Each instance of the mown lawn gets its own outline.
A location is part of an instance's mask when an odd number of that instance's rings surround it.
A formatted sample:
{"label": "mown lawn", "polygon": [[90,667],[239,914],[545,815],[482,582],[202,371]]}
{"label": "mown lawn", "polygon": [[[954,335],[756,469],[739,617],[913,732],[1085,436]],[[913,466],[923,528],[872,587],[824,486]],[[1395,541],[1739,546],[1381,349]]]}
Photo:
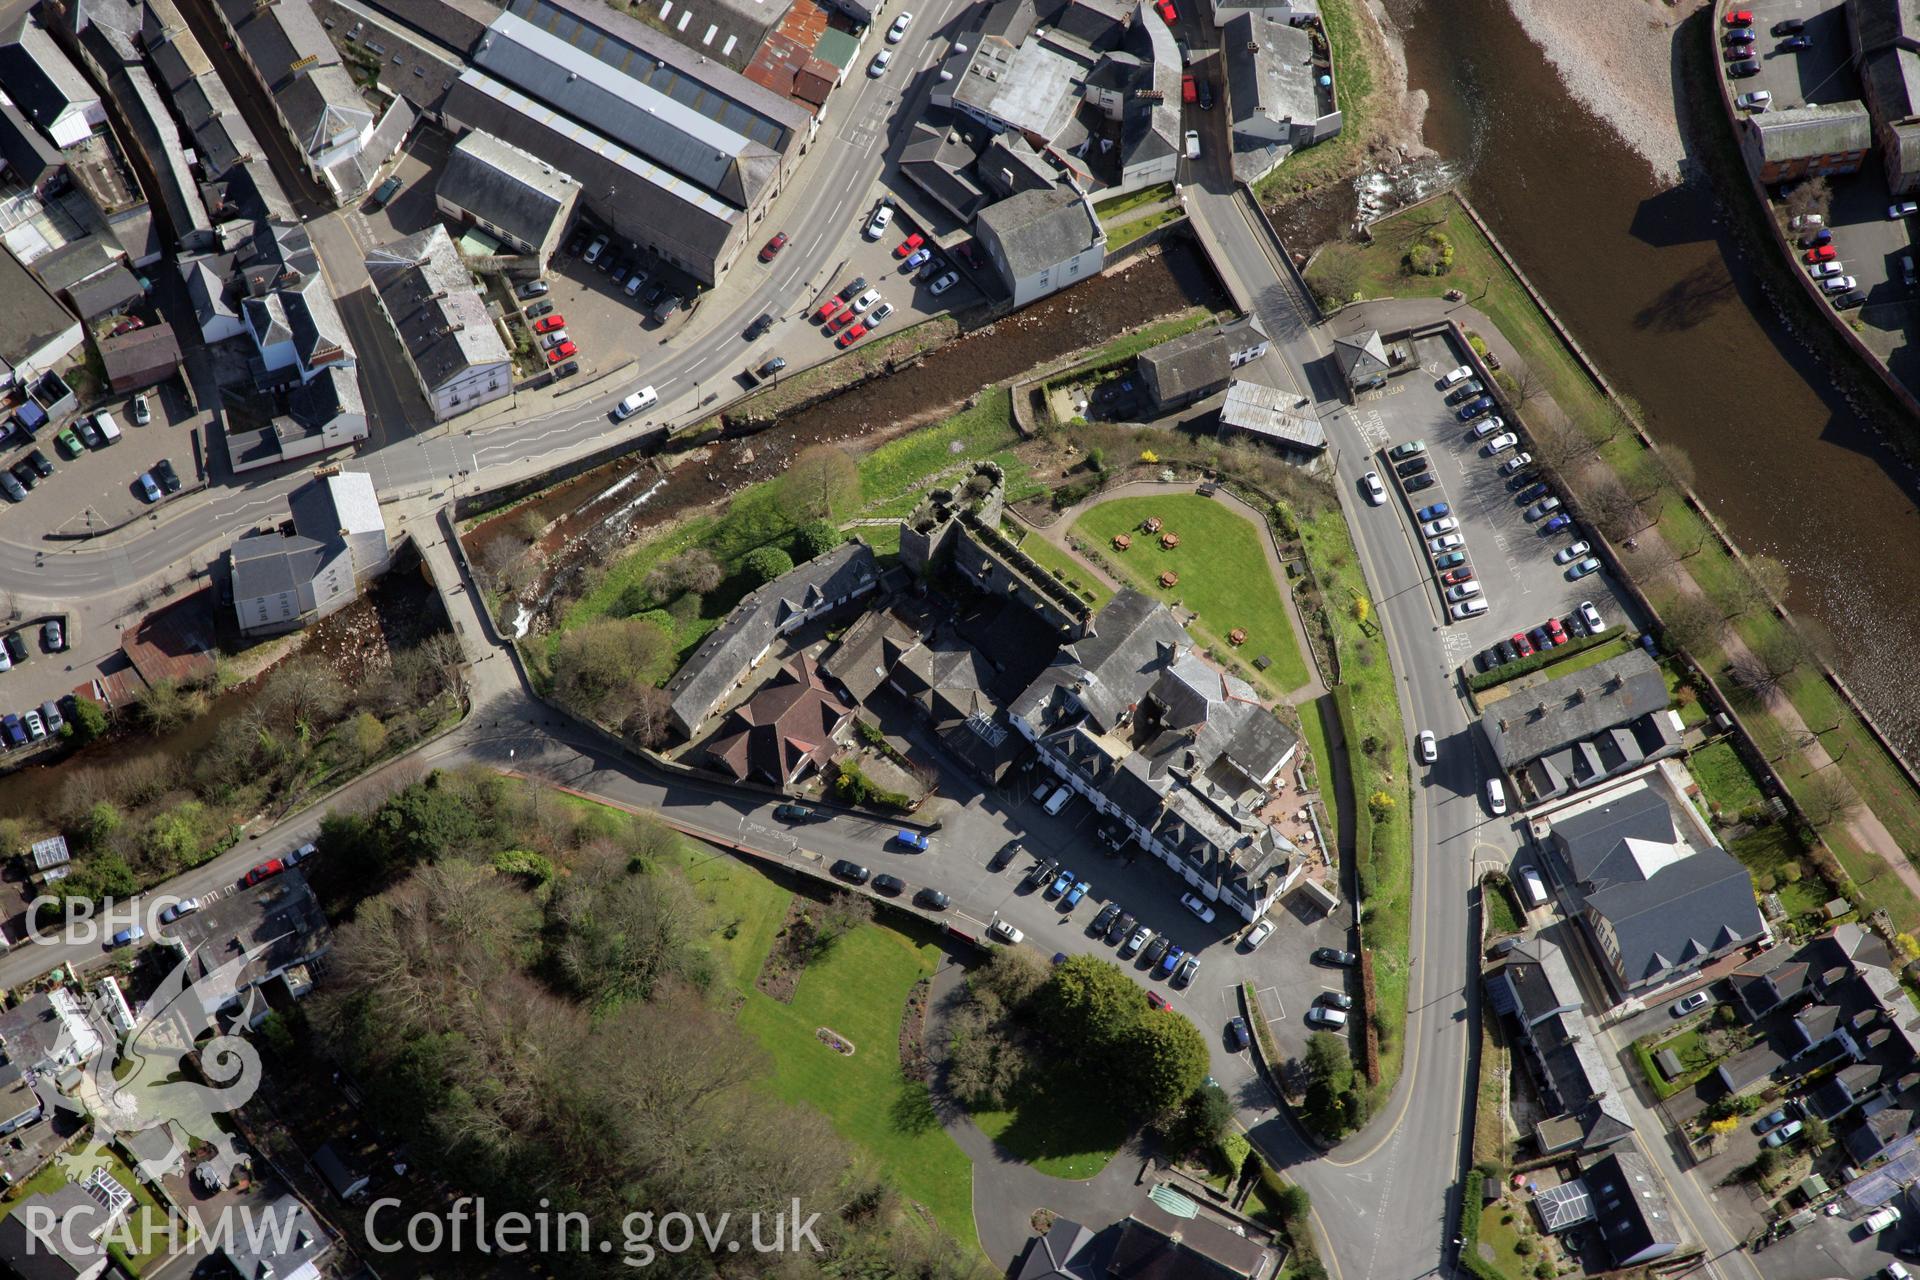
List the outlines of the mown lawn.
{"label": "mown lawn", "polygon": [[[877,925],[866,925],[841,938],[827,955],[808,967],[789,1006],[750,989],[739,1015],[740,1022],[769,1052],[774,1070],[763,1086],[788,1101],[810,1105],[825,1113],[843,1136],[867,1149],[878,1161],[889,1184],[929,1209],[943,1230],[970,1249],[980,1248],[971,1215],[971,1163],[938,1123],[926,1086],[904,1080],[899,1067],[898,1041],[906,999],[916,981],[933,973],[939,950]],[[852,1057],[836,1053],[815,1036],[825,1026],[856,1046]]]}
{"label": "mown lawn", "polygon": [[1482,903],[1489,935],[1520,933],[1523,927],[1523,922],[1513,903],[1510,890],[1492,882],[1484,882],[1482,888]]}
{"label": "mown lawn", "polygon": [[1034,1097],[1012,1111],[974,1112],[972,1117],[981,1130],[1010,1153],[1046,1176],[1082,1181],[1097,1175],[1107,1164],[1127,1137],[1128,1129],[1109,1104],[1095,1094],[1073,1090],[1062,1090]]}
{"label": "mown lawn", "polygon": [[676,859],[699,898],[707,905],[711,930],[707,944],[720,975],[740,992],[750,991],[781,926],[792,896],[789,891],[739,858],[688,839],[683,842]]}
{"label": "mown lawn", "polygon": [[1824,910],[1829,890],[1806,860],[1806,850],[1797,837],[1785,826],[1775,825],[1754,831],[1728,842],[1727,848],[1754,876],[1760,888],[1770,880],[1784,908],[1791,917],[1824,921]]}
{"label": "mown lawn", "polygon": [[[115,1227],[107,1239],[110,1250],[132,1276],[139,1276],[156,1261],[168,1258],[181,1228],[172,1223],[151,1192],[139,1182],[132,1171],[119,1156],[107,1151],[104,1162],[112,1177],[134,1196],[135,1206],[130,1216]],[[10,1189],[7,1197],[0,1205],[0,1217],[4,1217],[29,1195],[53,1192],[71,1180],[65,1167],[56,1159],[24,1182]],[[141,1254],[129,1254],[120,1246],[122,1242],[150,1243],[151,1247]]]}
{"label": "mown lawn", "polygon": [[1730,818],[1749,806],[1761,803],[1764,798],[1759,786],[1730,741],[1721,738],[1696,750],[1688,758],[1688,768],[1710,802],[1716,805]]}
{"label": "mown lawn", "polygon": [[[1361,266],[1361,296],[1436,296],[1452,288],[1464,291],[1526,359],[1560,409],[1599,444],[1599,457],[1619,472],[1631,472],[1646,452],[1632,433],[1620,429],[1598,386],[1588,377],[1455,198],[1449,195],[1373,225],[1373,243],[1353,249]],[[1820,733],[1823,745],[1903,850],[1920,849],[1920,794],[1818,671],[1809,667],[1791,673],[1782,690],[1804,722]],[[1702,548],[1684,561],[1684,569],[1731,616],[1739,611],[1745,572],[1714,538],[1703,519],[1676,493],[1668,493],[1652,516],[1672,545]],[[1859,846],[1843,826],[1833,825],[1822,832],[1854,886],[1854,897],[1865,909],[1886,909],[1901,932],[1920,930],[1920,905],[1877,855]],[[1408,247],[1436,221],[1455,246],[1454,266],[1446,276],[1424,278],[1401,269]],[[1758,651],[1789,624],[1765,610],[1745,612],[1733,625],[1750,649]],[[1768,715],[1742,708],[1760,749],[1770,757],[1787,754],[1787,730]],[[1814,772],[1797,756],[1780,770],[1790,792],[1800,793]],[[1672,581],[1642,584],[1658,608],[1672,604],[1679,589]],[[1715,646],[1692,655],[1705,670],[1724,671],[1727,656]]]}
{"label": "mown lawn", "polygon": [[1493,1253],[1492,1268],[1496,1273],[1511,1280],[1531,1280],[1536,1263],[1542,1255],[1543,1241],[1531,1230],[1521,1207],[1495,1204],[1487,1206],[1482,1218],[1478,1241]]}
{"label": "mown lawn", "polygon": [[[1232,652],[1246,663],[1263,654],[1273,661],[1264,675],[1283,691],[1298,688],[1309,680],[1308,670],[1260,542],[1265,534],[1219,502],[1189,493],[1106,501],[1087,510],[1074,524],[1073,531],[1091,544],[1103,548],[1103,556],[1145,593],[1192,608],[1199,616],[1199,629],[1218,654]],[[1149,515],[1162,518],[1165,531],[1179,535],[1180,546],[1163,551],[1157,537],[1139,532],[1139,526]],[[1133,534],[1133,547],[1124,553],[1109,549],[1112,536],[1124,532]],[[1245,629],[1248,639],[1238,650],[1230,650],[1226,637],[1235,628]],[[1180,576],[1173,588],[1160,587],[1157,576],[1168,569]]]}

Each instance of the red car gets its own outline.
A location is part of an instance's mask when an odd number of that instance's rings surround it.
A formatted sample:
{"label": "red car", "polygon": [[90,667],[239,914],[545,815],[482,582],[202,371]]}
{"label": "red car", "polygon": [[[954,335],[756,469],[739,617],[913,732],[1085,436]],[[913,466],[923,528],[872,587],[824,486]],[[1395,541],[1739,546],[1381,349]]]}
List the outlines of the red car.
{"label": "red car", "polygon": [[1555,647],[1566,643],[1569,637],[1560,618],[1554,617],[1548,619],[1545,625],[1546,632],[1549,639]]}
{"label": "red car", "polygon": [[844,329],[853,322],[856,313],[849,309],[835,316],[829,326],[829,330],[836,333]]}
{"label": "red car", "polygon": [[1753,12],[1743,9],[1729,12],[1724,19],[1725,25],[1729,27],[1748,27],[1753,25]]}
{"label": "red car", "polygon": [[144,327],[144,320],[139,317],[128,317],[116,325],[111,331],[111,336],[119,336]]}
{"label": "red car", "polygon": [[893,255],[896,259],[904,259],[920,248],[924,243],[924,237],[918,233],[912,233],[895,248]]}
{"label": "red car", "polygon": [[1193,76],[1188,74],[1182,76],[1182,99],[1184,103],[1191,104],[1197,102],[1197,86]]}
{"label": "red car", "polygon": [[564,315],[554,314],[539,318],[532,326],[534,333],[546,333],[564,327],[565,321]]}
{"label": "red car", "polygon": [[1463,566],[1449,571],[1443,575],[1442,582],[1446,585],[1455,585],[1475,579],[1475,572],[1471,567]]}
{"label": "red car", "polygon": [[837,345],[843,349],[848,348],[865,336],[869,332],[865,324],[856,324],[836,339]]}
{"label": "red car", "polygon": [[285,862],[277,858],[262,863],[250,870],[242,881],[243,886],[251,887],[285,870]]}
{"label": "red car", "polygon": [[778,253],[788,244],[789,237],[784,231],[777,234],[764,246],[759,255],[759,260],[763,263],[771,262]]}
{"label": "red car", "polygon": [[835,298],[824,302],[816,311],[813,316],[813,323],[823,324],[833,317],[836,311],[840,309],[841,300]]}
{"label": "red car", "polygon": [[1177,21],[1177,10],[1172,0],[1157,0],[1156,8],[1163,20],[1170,25]]}
{"label": "red car", "polygon": [[1510,637],[1510,642],[1516,652],[1517,657],[1522,658],[1531,656],[1535,651],[1533,644],[1525,633],[1517,633]]}
{"label": "red car", "polygon": [[1160,1009],[1166,1009],[1170,1007],[1166,998],[1157,991],[1149,989],[1147,993],[1147,1000],[1151,1008]]}
{"label": "red car", "polygon": [[1837,252],[1831,244],[1823,244],[1807,250],[1804,256],[1804,261],[1809,264],[1831,261],[1837,257]]}
{"label": "red car", "polygon": [[577,355],[577,346],[571,341],[567,341],[547,351],[547,359],[549,364],[556,364],[565,359]]}

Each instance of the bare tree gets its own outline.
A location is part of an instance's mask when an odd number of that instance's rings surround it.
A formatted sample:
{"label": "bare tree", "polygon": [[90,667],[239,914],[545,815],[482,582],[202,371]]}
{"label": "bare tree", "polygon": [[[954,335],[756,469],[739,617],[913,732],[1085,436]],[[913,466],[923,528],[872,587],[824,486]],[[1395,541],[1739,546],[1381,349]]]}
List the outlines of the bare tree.
{"label": "bare tree", "polygon": [[1730,668],[1736,681],[1759,697],[1764,699],[1779,689],[1786,680],[1810,655],[1805,641],[1796,631],[1783,628],[1769,635],[1760,643],[1732,660]]}
{"label": "bare tree", "polygon": [[829,444],[819,444],[802,451],[789,466],[782,482],[782,492],[789,500],[789,510],[797,521],[836,518],[836,513],[851,507],[860,498],[860,481],[857,461],[845,449]]}
{"label": "bare tree", "polygon": [[1825,177],[1815,177],[1799,184],[1790,191],[1786,200],[1786,209],[1790,219],[1812,215],[1825,216],[1830,206],[1831,190]]}
{"label": "bare tree", "polygon": [[1797,726],[1786,731],[1773,751],[1768,753],[1768,760],[1777,766],[1791,756],[1803,754],[1819,744],[1819,738],[1804,726]]}
{"label": "bare tree", "polygon": [[1636,577],[1652,581],[1664,579],[1676,571],[1681,560],[1677,551],[1661,537],[1638,542],[1635,549],[1627,553],[1627,560]]}
{"label": "bare tree", "polygon": [[1719,606],[1703,594],[1689,592],[1680,596],[1674,603],[1662,612],[1662,620],[1667,640],[1676,647],[1697,657],[1717,646],[1725,628],[1725,619]]}
{"label": "bare tree", "polygon": [[1323,248],[1313,262],[1308,282],[1324,306],[1339,307],[1351,302],[1358,293],[1362,276],[1362,266],[1360,254],[1356,247],[1345,243],[1336,243]]}
{"label": "bare tree", "polygon": [[1512,370],[1509,391],[1515,411],[1523,410],[1530,404],[1543,396],[1548,390],[1544,378],[1529,364],[1520,364]]}
{"label": "bare tree", "polygon": [[531,544],[511,534],[501,533],[488,541],[481,550],[478,565],[483,581],[489,584],[511,589],[510,579]]}
{"label": "bare tree", "polygon": [[873,917],[873,904],[867,897],[839,891],[818,909],[818,920],[815,931],[815,945],[817,950],[823,951],[830,947],[838,938],[871,921]]}
{"label": "bare tree", "polygon": [[1531,425],[1532,451],[1537,460],[1550,471],[1566,479],[1598,451],[1598,443],[1564,420],[1548,419]]}
{"label": "bare tree", "polygon": [[632,705],[621,725],[621,731],[625,737],[643,747],[652,748],[665,742],[672,732],[671,711],[671,697],[662,689],[649,685],[637,689],[633,696]]}
{"label": "bare tree", "polygon": [[556,645],[552,661],[555,694],[576,714],[617,723],[625,718],[655,661],[664,653],[668,642],[664,633],[650,622],[632,618],[619,621],[603,621],[565,632]]}
{"label": "bare tree", "polygon": [[1619,543],[1631,538],[1649,525],[1636,501],[1619,480],[1610,474],[1597,476],[1586,488],[1582,501],[1599,531],[1612,542]]}
{"label": "bare tree", "polygon": [[1818,830],[1846,820],[1860,809],[1862,802],[1858,792],[1844,774],[1824,769],[1805,779],[1796,799],[1809,822]]}

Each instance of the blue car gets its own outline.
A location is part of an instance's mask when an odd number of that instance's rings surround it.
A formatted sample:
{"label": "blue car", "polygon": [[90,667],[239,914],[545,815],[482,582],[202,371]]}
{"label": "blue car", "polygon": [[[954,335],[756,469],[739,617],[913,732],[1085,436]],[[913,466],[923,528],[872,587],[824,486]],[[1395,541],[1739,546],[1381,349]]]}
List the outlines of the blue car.
{"label": "blue car", "polygon": [[1570,580],[1576,581],[1598,571],[1601,566],[1596,557],[1588,556],[1578,561],[1566,570],[1566,577]]}
{"label": "blue car", "polygon": [[1428,521],[1445,517],[1450,514],[1450,505],[1444,501],[1426,506],[1420,509],[1417,514],[1417,520],[1423,523]]}
{"label": "blue car", "polygon": [[1468,422],[1492,410],[1495,406],[1495,402],[1491,397],[1483,395],[1463,406],[1458,412],[1458,419],[1462,422]]}
{"label": "blue car", "polygon": [[1156,976],[1162,979],[1169,977],[1182,959],[1184,952],[1179,946],[1175,945],[1170,947],[1155,969]]}
{"label": "blue car", "polygon": [[1811,38],[1805,35],[1795,35],[1781,41],[1779,48],[1783,50],[1805,50],[1813,47],[1813,42]]}
{"label": "blue car", "polygon": [[1085,881],[1077,881],[1062,900],[1065,907],[1069,910],[1078,904],[1090,888],[1090,883]]}
{"label": "blue car", "polygon": [[1451,569],[1465,564],[1467,558],[1465,553],[1461,551],[1449,551],[1435,558],[1435,567],[1441,570]]}
{"label": "blue car", "polygon": [[1070,870],[1063,870],[1048,889],[1046,893],[1048,897],[1057,897],[1063,894],[1076,882],[1076,878]]}
{"label": "blue car", "polygon": [[1566,513],[1562,512],[1553,515],[1542,527],[1544,533],[1556,533],[1571,526],[1573,520]]}
{"label": "blue car", "polygon": [[894,837],[895,843],[917,852],[925,852],[928,848],[928,842],[924,834],[901,828]]}
{"label": "blue car", "polygon": [[29,736],[19,716],[8,712],[0,721],[0,734],[4,734],[5,744],[9,749],[25,746],[30,741]]}

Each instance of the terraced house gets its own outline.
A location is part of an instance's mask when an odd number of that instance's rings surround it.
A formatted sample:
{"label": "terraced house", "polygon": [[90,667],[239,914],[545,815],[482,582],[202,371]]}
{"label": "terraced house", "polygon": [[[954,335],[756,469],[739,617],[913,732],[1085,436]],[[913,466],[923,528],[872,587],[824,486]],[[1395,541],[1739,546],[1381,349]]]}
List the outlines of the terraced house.
{"label": "terraced house", "polygon": [[1298,749],[1298,736],[1261,703],[1251,685],[1209,664],[1166,606],[1134,590],[1123,590],[1094,616],[1086,634],[1068,644],[1011,708],[1012,723],[1050,768],[1101,812],[1117,818],[1136,839],[1208,900],[1223,903],[1252,922],[1305,872],[1305,858],[1263,817],[1273,780]]}

